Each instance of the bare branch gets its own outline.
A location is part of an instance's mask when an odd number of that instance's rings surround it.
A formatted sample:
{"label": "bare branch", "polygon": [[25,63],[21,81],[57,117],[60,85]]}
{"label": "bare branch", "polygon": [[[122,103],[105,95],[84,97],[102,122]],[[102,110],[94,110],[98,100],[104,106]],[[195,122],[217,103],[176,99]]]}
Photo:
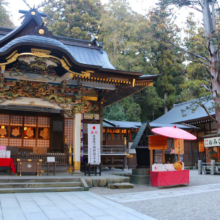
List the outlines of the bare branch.
{"label": "bare branch", "polygon": [[187,6],[190,8],[194,9],[199,12],[202,12],[202,10],[194,6]]}
{"label": "bare branch", "polygon": [[204,104],[199,104],[206,112],[211,119],[216,122],[218,121],[212,116],[210,114]]}
{"label": "bare branch", "polygon": [[209,66],[208,62],[207,64],[206,61],[211,62],[208,58],[204,57],[201,56],[195,53],[188,51],[184,49],[179,46],[178,46],[172,42],[170,41],[166,42],[169,43],[183,51],[196,57],[196,59],[197,59],[207,66]]}
{"label": "bare branch", "polygon": [[195,57],[195,59],[196,59],[200,62],[208,67],[210,67],[210,65],[200,59],[201,58]]}
{"label": "bare branch", "polygon": [[207,91],[212,92],[212,90],[205,85],[204,84],[202,85]]}
{"label": "bare branch", "polygon": [[214,76],[212,76],[210,71],[208,71],[210,70],[206,68],[207,73],[211,76],[210,77],[214,78],[212,77]]}

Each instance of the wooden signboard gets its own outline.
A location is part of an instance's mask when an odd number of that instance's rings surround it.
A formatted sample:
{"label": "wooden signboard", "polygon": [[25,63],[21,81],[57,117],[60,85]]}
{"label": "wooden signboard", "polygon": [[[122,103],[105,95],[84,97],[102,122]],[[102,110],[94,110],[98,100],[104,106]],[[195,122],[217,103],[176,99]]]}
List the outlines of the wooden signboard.
{"label": "wooden signboard", "polygon": [[204,152],[205,150],[204,145],[204,141],[203,140],[199,140],[199,144],[198,142],[199,146],[199,152]]}
{"label": "wooden signboard", "polygon": [[174,144],[175,154],[184,154],[184,140],[182,139],[174,139]]}
{"label": "wooden signboard", "polygon": [[149,151],[150,150],[163,150],[167,149],[167,137],[159,135],[151,135],[153,136],[148,136]]}
{"label": "wooden signboard", "polygon": [[47,148],[45,147],[34,147],[33,150],[33,154],[38,154],[42,155],[43,154],[47,154]]}

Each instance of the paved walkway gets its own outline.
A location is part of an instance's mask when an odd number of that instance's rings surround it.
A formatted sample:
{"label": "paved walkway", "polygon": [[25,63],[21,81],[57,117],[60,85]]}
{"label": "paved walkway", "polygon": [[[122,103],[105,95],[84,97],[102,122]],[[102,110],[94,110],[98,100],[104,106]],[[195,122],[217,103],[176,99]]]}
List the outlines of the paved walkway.
{"label": "paved walkway", "polygon": [[58,192],[54,193],[30,193],[0,194],[1,209],[0,210],[0,220],[124,220],[154,220],[154,218],[148,216],[135,211],[122,205],[102,197],[91,192]]}
{"label": "paved walkway", "polygon": [[116,202],[120,201],[120,203],[133,202],[149,200],[155,199],[159,199],[173,197],[185,196],[194,194],[207,193],[216,191],[220,191],[220,183],[218,184],[212,184],[196,186],[189,187],[185,186],[180,187],[159,189],[154,191],[128,193],[118,194],[109,195],[103,196],[106,198]]}

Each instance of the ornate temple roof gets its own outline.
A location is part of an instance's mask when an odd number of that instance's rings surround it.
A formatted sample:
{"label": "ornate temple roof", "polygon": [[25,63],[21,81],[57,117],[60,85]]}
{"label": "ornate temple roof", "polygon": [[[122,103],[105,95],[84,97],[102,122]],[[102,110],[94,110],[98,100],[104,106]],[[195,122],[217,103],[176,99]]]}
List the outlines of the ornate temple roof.
{"label": "ornate temple roof", "polygon": [[[9,80],[13,78],[10,72],[13,68],[17,71],[22,64],[22,62],[26,62],[26,70],[27,75],[23,77],[32,77],[31,80],[35,78],[40,82],[40,78],[32,75],[28,73],[30,62],[42,62],[41,59],[49,59],[47,63],[55,62],[59,62],[53,69],[57,74],[57,79],[53,80],[54,77],[49,76],[47,82],[50,78],[52,83],[61,83],[66,79],[69,86],[73,85],[76,86],[80,84],[84,86],[100,89],[108,90],[108,93],[98,95],[100,102],[105,95],[104,107],[140,91],[148,86],[152,86],[155,79],[159,77],[159,75],[144,75],[139,72],[133,72],[118,70],[112,65],[108,57],[107,52],[103,50],[103,43],[98,42],[96,38],[90,41],[58,36],[53,35],[44,24],[42,17],[47,16],[44,14],[39,12],[34,8],[27,11],[19,11],[24,14],[24,19],[21,25],[15,29],[5,28],[0,28],[0,65],[2,66],[6,65],[6,69],[10,71],[5,75]],[[25,58],[25,56],[34,56],[37,58]],[[18,75],[16,79],[23,80]],[[45,67],[48,68],[49,64]]]}

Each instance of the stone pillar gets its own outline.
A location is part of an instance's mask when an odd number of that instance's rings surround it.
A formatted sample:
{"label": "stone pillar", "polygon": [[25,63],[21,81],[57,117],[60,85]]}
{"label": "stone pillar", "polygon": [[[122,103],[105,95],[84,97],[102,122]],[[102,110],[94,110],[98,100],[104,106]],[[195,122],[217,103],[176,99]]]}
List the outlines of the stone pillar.
{"label": "stone pillar", "polygon": [[211,175],[214,175],[215,164],[215,160],[211,160]]}
{"label": "stone pillar", "polygon": [[198,160],[198,174],[202,174],[202,160]]}
{"label": "stone pillar", "polygon": [[74,174],[80,174],[81,162],[81,115],[80,113],[76,113],[75,115],[74,126],[74,154],[73,158],[74,164]]}

